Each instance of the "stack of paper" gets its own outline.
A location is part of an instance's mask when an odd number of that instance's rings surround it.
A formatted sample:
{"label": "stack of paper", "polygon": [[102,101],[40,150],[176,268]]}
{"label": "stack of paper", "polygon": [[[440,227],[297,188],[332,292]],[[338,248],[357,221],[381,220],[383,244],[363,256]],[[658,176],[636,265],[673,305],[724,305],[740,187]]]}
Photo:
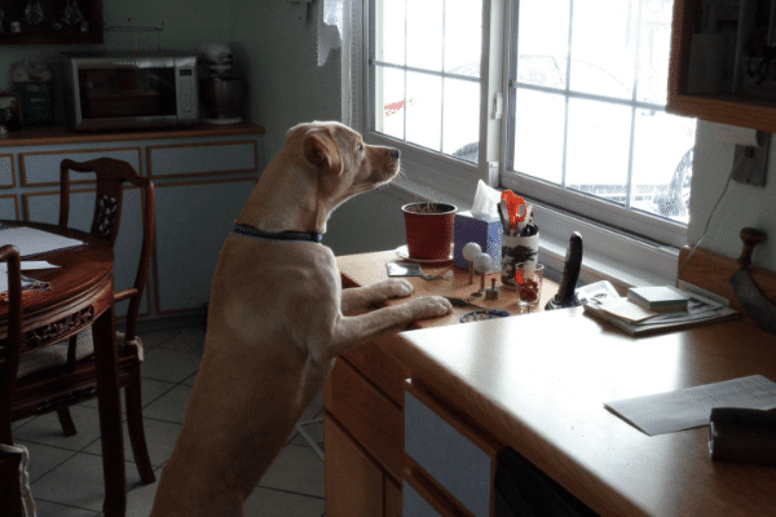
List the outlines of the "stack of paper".
{"label": "stack of paper", "polygon": [[[21,281],[23,296],[34,293],[40,294],[50,291],[50,286],[48,282],[40,281],[22,274]],[[8,302],[8,266],[7,262],[0,262],[0,301]],[[54,265],[46,261],[21,261],[21,271],[42,270],[47,269],[58,268],[59,266]]]}
{"label": "stack of paper", "polygon": [[671,329],[675,330],[707,323],[737,318],[739,313],[729,307],[726,300],[719,298],[714,299],[710,293],[700,294],[688,284],[677,290],[689,299],[686,309],[668,312],[657,312],[644,308],[625,297],[621,297],[609,282],[603,281],[582,288],[578,291],[585,299],[584,311],[607,321],[633,335],[641,335]]}

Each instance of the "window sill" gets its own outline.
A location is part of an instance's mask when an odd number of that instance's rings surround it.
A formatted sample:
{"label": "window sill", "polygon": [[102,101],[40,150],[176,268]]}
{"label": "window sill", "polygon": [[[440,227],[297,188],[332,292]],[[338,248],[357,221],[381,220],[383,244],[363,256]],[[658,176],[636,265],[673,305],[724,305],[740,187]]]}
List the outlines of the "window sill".
{"label": "window sill", "polygon": [[[540,252],[541,260],[554,276],[559,278],[563,269],[568,241],[573,231],[579,231],[583,237],[584,249],[580,282],[588,283],[607,279],[622,290],[632,286],[651,285],[675,285],[679,248],[656,245],[563,213],[535,202],[534,214],[535,220],[540,221]],[[392,195],[404,202],[411,202],[428,197],[429,187],[406,177],[397,177],[387,188]],[[435,201],[455,204],[462,211],[471,209],[471,200],[467,200],[436,190],[434,194]]]}

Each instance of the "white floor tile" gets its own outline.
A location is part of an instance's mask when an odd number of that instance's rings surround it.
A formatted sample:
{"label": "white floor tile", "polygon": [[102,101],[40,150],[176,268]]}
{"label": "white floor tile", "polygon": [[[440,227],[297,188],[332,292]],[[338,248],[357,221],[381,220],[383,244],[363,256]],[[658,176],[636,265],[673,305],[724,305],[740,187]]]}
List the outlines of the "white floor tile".
{"label": "white floor tile", "polygon": [[[171,455],[176,441],[182,427],[182,424],[161,421],[145,418],[144,421],[144,427],[148,451],[152,466],[157,467],[161,466]],[[132,451],[127,428],[125,424],[123,431],[124,441],[125,460],[129,462],[133,462],[132,469],[136,468],[134,465],[134,457]],[[81,451],[91,454],[101,455],[101,438]]]}
{"label": "white floor tile", "polygon": [[154,419],[178,423],[182,424],[185,418],[187,406],[194,387],[180,384],[151,403],[142,409],[144,417]]}
{"label": "white floor tile", "polygon": [[74,451],[78,451],[89,445],[100,437],[99,422],[99,414],[97,409],[80,406],[71,406],[70,411],[78,434],[70,437],[64,437],[56,413],[51,413],[39,416],[13,431],[14,440],[30,442],[53,446]]}
{"label": "white floor tile", "polygon": [[297,445],[287,445],[280,454],[259,483],[260,487],[277,489],[300,494],[321,497],[325,497],[324,478],[324,464],[311,448]]}
{"label": "white floor tile", "polygon": [[[141,395],[142,405],[145,406],[176,386],[175,383],[160,381],[141,377]],[[78,405],[87,407],[98,408],[98,403],[96,398],[84,402]],[[126,413],[125,409],[124,392],[122,388],[120,393],[121,399],[122,414]]]}
{"label": "white floor tile", "polygon": [[199,361],[194,354],[161,348],[156,348],[145,354],[145,359],[141,366],[141,376],[147,378],[169,382],[178,383],[186,379],[198,370],[199,365]]}
{"label": "white floor tile", "polygon": [[77,453],[73,451],[51,446],[28,442],[25,442],[19,439],[13,438],[16,444],[25,446],[28,450],[30,455],[28,470],[31,482],[34,482],[42,476],[50,471]]}
{"label": "white floor tile", "polygon": [[244,517],[320,517],[325,510],[325,500],[320,498],[293,494],[281,491],[257,487],[247,500],[244,509]]}
{"label": "white floor tile", "polygon": [[76,508],[71,507],[49,502],[41,501],[35,501],[37,517],[94,517],[99,514],[95,511]]}
{"label": "white floor tile", "polygon": [[[103,466],[101,457],[84,453],[78,453],[50,472],[31,484],[33,497],[38,500],[61,503],[70,506],[90,510],[97,512],[101,511],[104,498]],[[140,480],[133,464],[127,464],[126,475],[128,488],[134,485]]]}

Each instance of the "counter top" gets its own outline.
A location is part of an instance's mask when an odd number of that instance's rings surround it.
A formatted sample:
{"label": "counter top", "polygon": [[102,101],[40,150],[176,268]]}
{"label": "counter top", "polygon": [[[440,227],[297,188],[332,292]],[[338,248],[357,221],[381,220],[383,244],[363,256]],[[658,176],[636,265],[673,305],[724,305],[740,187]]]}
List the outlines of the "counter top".
{"label": "counter top", "polygon": [[78,132],[63,124],[45,128],[25,128],[16,132],[9,132],[4,136],[0,136],[0,147],[64,144],[84,142],[102,142],[117,141],[218,136],[254,134],[262,134],[266,132],[264,127],[248,122],[226,125],[216,125],[198,124],[190,127],[174,128],[160,128],[102,131]]}
{"label": "counter top", "polygon": [[467,324],[414,330],[400,333],[400,343],[388,351],[410,371],[413,379],[478,430],[502,444],[512,447],[602,516],[688,517],[776,515],[776,468],[710,461],[708,446],[708,427],[649,437],[604,408],[604,402],[684,388],[754,374],[776,380],[776,338],[744,321],[726,322],[655,336],[634,338],[583,313],[582,307]]}

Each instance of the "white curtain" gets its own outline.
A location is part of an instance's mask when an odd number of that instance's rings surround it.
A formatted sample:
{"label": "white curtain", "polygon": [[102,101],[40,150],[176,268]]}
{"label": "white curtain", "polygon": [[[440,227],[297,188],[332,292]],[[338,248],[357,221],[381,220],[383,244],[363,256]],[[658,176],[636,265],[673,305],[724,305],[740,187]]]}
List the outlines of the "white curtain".
{"label": "white curtain", "polygon": [[344,16],[344,8],[345,0],[321,0],[322,4],[318,9],[318,67],[323,66],[327,61],[330,51],[334,49],[340,48],[345,31]]}

